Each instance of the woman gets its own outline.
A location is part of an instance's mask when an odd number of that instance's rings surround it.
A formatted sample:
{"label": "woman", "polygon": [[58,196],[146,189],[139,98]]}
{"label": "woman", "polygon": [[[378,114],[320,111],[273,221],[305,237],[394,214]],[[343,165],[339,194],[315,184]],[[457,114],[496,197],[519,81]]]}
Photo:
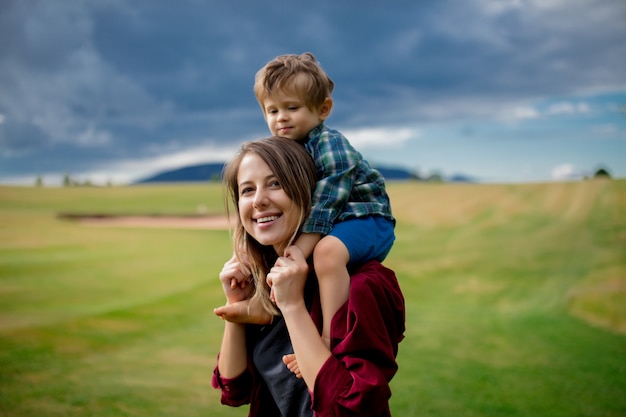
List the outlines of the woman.
{"label": "woman", "polygon": [[[292,244],[309,212],[312,191],[316,181],[315,170],[311,159],[302,146],[294,141],[274,137],[245,144],[225,171],[224,179],[238,215],[234,236],[235,256],[225,264],[220,277],[227,301],[225,306],[215,309],[215,313],[226,320],[220,353],[213,377],[213,386],[222,390],[222,403],[233,406],[250,403],[250,416],[312,416],[314,411],[316,416],[389,416],[390,381],[397,369],[395,358],[404,330],[404,299],[393,272],[375,261],[368,262],[351,272],[350,300],[333,316],[330,351],[320,337],[322,319],[315,276],[301,252]],[[291,351],[297,355],[300,378],[296,378],[283,362],[288,363]],[[250,309],[263,309],[267,314],[266,323],[256,324],[245,323],[259,314],[249,314]]]}

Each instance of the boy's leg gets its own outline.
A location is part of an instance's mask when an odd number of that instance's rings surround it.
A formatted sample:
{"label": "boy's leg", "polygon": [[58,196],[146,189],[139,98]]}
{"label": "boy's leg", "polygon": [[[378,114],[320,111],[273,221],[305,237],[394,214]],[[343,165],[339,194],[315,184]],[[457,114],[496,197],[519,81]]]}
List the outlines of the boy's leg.
{"label": "boy's leg", "polygon": [[350,260],[350,255],[346,246],[336,237],[328,235],[321,239],[315,247],[313,260],[319,286],[320,297],[323,319],[322,337],[325,344],[330,348],[330,331],[332,319],[337,311],[349,299],[350,283],[350,276],[347,269],[347,265]]}
{"label": "boy's leg", "polygon": [[[330,331],[332,319],[337,311],[349,299],[350,283],[350,276],[347,269],[350,256],[347,248],[339,239],[333,236],[327,235],[320,240],[314,248],[313,257],[314,267],[318,282],[323,320],[322,339],[326,346],[330,350]],[[302,378],[295,353],[283,356],[283,361],[290,371],[294,373],[296,377]]]}

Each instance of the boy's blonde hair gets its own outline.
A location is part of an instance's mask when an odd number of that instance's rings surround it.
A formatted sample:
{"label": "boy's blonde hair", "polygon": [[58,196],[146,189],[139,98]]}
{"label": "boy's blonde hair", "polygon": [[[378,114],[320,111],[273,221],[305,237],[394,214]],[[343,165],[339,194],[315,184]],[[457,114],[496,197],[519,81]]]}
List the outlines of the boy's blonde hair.
{"label": "boy's blonde hair", "polygon": [[312,53],[306,52],[300,55],[290,54],[278,56],[258,71],[255,77],[254,92],[257,99],[262,108],[264,99],[276,92],[293,91],[303,100],[308,108],[312,109],[319,108],[327,97],[331,97],[334,87],[334,83],[321,67]]}

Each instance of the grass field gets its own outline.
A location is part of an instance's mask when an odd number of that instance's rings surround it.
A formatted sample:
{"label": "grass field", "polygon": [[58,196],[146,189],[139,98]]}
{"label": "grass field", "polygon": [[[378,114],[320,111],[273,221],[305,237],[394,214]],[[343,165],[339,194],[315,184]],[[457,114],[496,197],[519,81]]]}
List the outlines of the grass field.
{"label": "grass field", "polygon": [[[406,298],[407,330],[398,358],[400,369],[393,383],[392,411],[395,416],[626,416],[626,180],[539,184],[497,185],[391,183],[389,189],[398,223],[396,244],[386,262],[397,274]],[[230,252],[228,231],[90,227],[57,219],[57,212],[194,214],[201,206],[211,213],[224,212],[220,184],[201,185],[104,188],[34,188],[0,187],[0,416],[245,416],[248,410],[220,406],[218,392],[209,387],[223,323],[212,315],[212,308],[224,302],[217,275]]]}

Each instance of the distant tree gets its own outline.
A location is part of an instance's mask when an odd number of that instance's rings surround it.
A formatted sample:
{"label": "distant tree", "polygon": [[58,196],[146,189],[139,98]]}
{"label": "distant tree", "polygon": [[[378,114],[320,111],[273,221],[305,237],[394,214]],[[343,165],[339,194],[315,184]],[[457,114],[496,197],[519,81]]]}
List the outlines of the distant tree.
{"label": "distant tree", "polygon": [[426,181],[431,182],[443,182],[443,176],[440,172],[436,171],[433,171],[426,179]]}
{"label": "distant tree", "polygon": [[63,179],[63,186],[66,187],[71,186],[72,184],[72,180],[69,174],[65,173]]}
{"label": "distant tree", "polygon": [[35,182],[35,186],[38,187],[42,187],[43,185],[43,180],[41,176],[37,176]]}
{"label": "distant tree", "polygon": [[611,177],[610,173],[604,168],[598,168],[594,174],[593,178],[598,179],[610,179]]}

